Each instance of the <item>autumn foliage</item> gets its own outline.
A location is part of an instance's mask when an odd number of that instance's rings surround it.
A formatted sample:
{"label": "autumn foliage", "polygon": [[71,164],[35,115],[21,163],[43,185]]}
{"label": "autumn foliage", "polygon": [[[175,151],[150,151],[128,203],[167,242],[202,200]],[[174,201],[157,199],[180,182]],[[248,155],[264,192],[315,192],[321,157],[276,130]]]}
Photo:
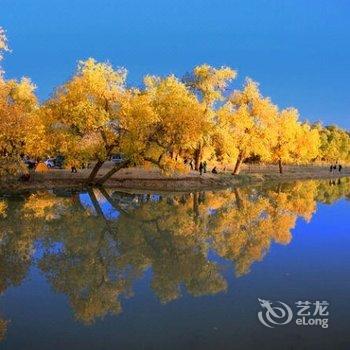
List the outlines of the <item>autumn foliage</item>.
{"label": "autumn foliage", "polygon": [[[35,95],[35,86],[28,77],[20,80],[8,80],[0,73],[0,171],[2,175],[25,172],[21,157],[27,155],[34,158],[60,154],[65,157],[66,165],[79,167],[85,164],[94,164],[86,182],[91,184],[102,183],[122,168],[151,162],[167,172],[188,170],[187,161],[193,160],[195,170],[203,160],[232,165],[234,174],[239,174],[242,164],[252,159],[278,165],[279,172],[283,173],[283,165],[324,161],[329,162],[350,162],[350,139],[349,132],[334,126],[313,125],[301,120],[297,109],[292,107],[281,109],[268,97],[262,95],[258,83],[248,78],[241,90],[234,90],[231,85],[238,72],[228,67],[214,67],[204,64],[196,67],[182,78],[171,75],[162,77],[146,75],[142,87],[134,88],[127,85],[127,69],[115,68],[109,63],[100,63],[91,58],[85,61],[79,61],[76,71],[70,79],[56,89],[49,99],[40,104]],[[102,177],[98,177],[100,168],[114,154],[122,154],[124,159]],[[0,58],[8,48],[5,32],[0,28]]]}

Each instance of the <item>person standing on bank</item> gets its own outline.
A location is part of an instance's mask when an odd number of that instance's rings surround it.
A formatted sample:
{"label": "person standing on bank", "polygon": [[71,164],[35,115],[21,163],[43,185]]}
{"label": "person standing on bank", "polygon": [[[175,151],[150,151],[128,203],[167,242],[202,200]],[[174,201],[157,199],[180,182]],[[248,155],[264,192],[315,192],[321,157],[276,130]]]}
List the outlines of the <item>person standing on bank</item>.
{"label": "person standing on bank", "polygon": [[207,163],[205,160],[203,163],[203,170],[205,174],[207,171]]}
{"label": "person standing on bank", "polygon": [[203,173],[204,168],[203,163],[204,162],[200,162],[199,169],[200,175],[204,174]]}

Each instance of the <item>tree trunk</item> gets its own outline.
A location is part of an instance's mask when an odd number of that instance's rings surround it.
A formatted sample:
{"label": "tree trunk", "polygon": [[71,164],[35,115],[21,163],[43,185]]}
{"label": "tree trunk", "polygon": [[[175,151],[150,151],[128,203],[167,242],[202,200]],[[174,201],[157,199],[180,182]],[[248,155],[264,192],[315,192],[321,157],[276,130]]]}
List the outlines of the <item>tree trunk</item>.
{"label": "tree trunk", "polygon": [[114,166],[114,167],[103,176],[96,181],[95,182],[96,185],[101,185],[104,183],[112,176],[117,172],[122,169],[127,167],[130,163],[130,162],[131,161],[127,160],[123,162]]}
{"label": "tree trunk", "polygon": [[282,160],[280,159],[278,162],[279,169],[279,173],[282,174],[283,172]]}
{"label": "tree trunk", "polygon": [[237,175],[239,174],[241,165],[244,159],[243,158],[243,154],[244,153],[240,152],[237,158],[237,159],[233,173],[233,175]]}
{"label": "tree trunk", "polygon": [[87,184],[92,184],[98,172],[104,163],[104,161],[98,160],[95,165],[88,178],[86,181]]}
{"label": "tree trunk", "polygon": [[100,193],[104,196],[107,201],[112,207],[118,211],[123,213],[124,214],[128,214],[127,211],[120,207],[116,202],[101,185],[99,188]]}
{"label": "tree trunk", "polygon": [[98,217],[100,217],[104,220],[108,233],[111,235],[113,231],[112,230],[110,224],[107,219],[103,212],[103,211],[95,194],[93,189],[91,187],[88,191],[88,193],[93,204],[93,205]]}
{"label": "tree trunk", "polygon": [[202,141],[200,141],[195,151],[195,170],[199,171],[199,168],[202,157],[203,146]]}
{"label": "tree trunk", "polygon": [[97,215],[100,216],[105,219],[105,217],[101,207],[99,203],[93,190],[94,189],[89,189],[88,192],[90,198],[92,202],[92,203]]}

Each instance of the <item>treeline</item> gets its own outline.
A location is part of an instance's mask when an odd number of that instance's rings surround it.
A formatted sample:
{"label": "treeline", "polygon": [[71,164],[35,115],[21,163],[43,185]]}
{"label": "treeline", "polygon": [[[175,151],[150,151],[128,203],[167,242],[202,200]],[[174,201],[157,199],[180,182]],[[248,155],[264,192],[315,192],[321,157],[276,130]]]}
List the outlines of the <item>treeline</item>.
{"label": "treeline", "polygon": [[[322,161],[333,162],[350,162],[350,132],[334,126],[324,127],[320,124],[311,124],[301,121],[296,108],[279,109],[269,98],[262,95],[257,82],[247,78],[241,90],[232,90],[230,85],[237,75],[236,71],[227,66],[217,68],[204,64],[196,67],[182,78],[171,75],[163,77],[147,75],[144,79],[142,88],[129,88],[126,83],[127,71],[123,68],[114,69],[109,63],[101,63],[89,59],[80,62],[74,75],[64,84],[56,89],[48,100],[40,104],[35,94],[35,87],[28,77],[21,80],[6,80],[2,73],[0,77],[0,174],[16,174],[24,169],[20,156],[40,157],[59,154],[64,156],[67,164],[77,166],[91,162],[94,166],[87,181],[91,183],[102,183],[121,168],[151,162],[165,171],[185,170],[185,161],[193,160],[196,170],[202,160],[213,161],[233,165],[235,174],[239,173],[242,164],[251,159],[279,165],[279,171],[283,172],[283,164],[292,163],[296,164]],[[98,180],[96,175],[106,160],[116,153],[123,155],[123,161]],[[0,30],[0,52],[8,49],[4,32]]]}

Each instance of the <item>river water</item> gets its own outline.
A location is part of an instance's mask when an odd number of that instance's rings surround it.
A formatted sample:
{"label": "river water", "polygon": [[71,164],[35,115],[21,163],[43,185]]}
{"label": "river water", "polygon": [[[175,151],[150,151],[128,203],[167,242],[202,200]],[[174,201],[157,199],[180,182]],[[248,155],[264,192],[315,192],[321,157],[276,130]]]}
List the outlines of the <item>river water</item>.
{"label": "river water", "polygon": [[0,199],[0,349],[23,350],[36,349],[216,349],[350,349],[350,219],[350,178],[330,181],[302,181],[291,183],[232,189],[222,191],[189,193],[162,193],[120,192],[109,189],[95,189],[82,193],[63,190],[4,195]]}

